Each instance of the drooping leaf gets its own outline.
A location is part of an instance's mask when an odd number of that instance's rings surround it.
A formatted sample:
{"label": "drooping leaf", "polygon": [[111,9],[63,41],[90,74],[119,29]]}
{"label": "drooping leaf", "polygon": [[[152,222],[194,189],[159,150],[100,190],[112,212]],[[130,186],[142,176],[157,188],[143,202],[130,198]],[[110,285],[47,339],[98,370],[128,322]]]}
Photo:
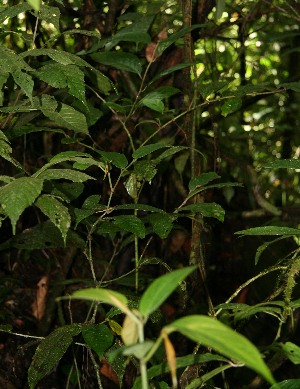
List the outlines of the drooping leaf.
{"label": "drooping leaf", "polygon": [[190,191],[194,190],[197,186],[203,186],[216,179],[220,178],[220,177],[217,173],[213,172],[209,172],[207,173],[203,173],[200,175],[191,179],[189,183],[189,189]]}
{"label": "drooping leaf", "polygon": [[21,58],[25,58],[28,56],[34,56],[32,57],[41,56],[49,56],[52,60],[61,64],[66,65],[74,64],[79,66],[86,67],[90,69],[92,67],[87,62],[77,55],[62,50],[58,50],[47,48],[45,48],[40,49],[34,49],[22,52],[19,56]]}
{"label": "drooping leaf", "polygon": [[15,180],[0,188],[0,203],[6,215],[10,218],[12,226],[13,234],[17,233],[16,232],[16,224],[20,216],[26,208],[32,205],[36,199],[40,194],[42,190],[43,184],[42,180],[30,177],[22,177]]}
{"label": "drooping leaf", "polygon": [[5,250],[9,249],[14,248],[22,250],[39,250],[55,248],[64,248],[68,247],[84,249],[85,247],[85,241],[78,235],[73,231],[71,230],[68,231],[66,244],[64,244],[60,231],[56,228],[52,222],[48,221],[36,226],[32,228],[24,230],[22,233],[17,235],[5,242],[0,245],[0,250]]}
{"label": "drooping leaf", "polygon": [[123,230],[134,234],[135,235],[140,238],[144,238],[145,236],[145,227],[142,221],[137,217],[133,215],[119,215],[121,216],[116,216],[114,217],[114,221],[113,223]]}
{"label": "drooping leaf", "polygon": [[53,368],[57,365],[65,353],[72,342],[74,336],[78,335],[81,331],[81,325],[77,324],[70,325],[62,326],[55,330],[43,340],[37,348],[30,366],[28,370],[28,383],[30,389],[34,389],[38,382],[44,377],[51,372]]}
{"label": "drooping leaf", "polygon": [[88,74],[91,81],[96,88],[103,93],[107,95],[111,90],[112,88],[112,82],[102,73],[98,70],[94,68],[90,68],[92,69],[87,69],[87,74]]}
{"label": "drooping leaf", "polygon": [[263,164],[263,167],[265,168],[278,169],[276,168],[282,169],[280,168],[289,169],[300,169],[300,160],[294,159],[285,159],[281,160],[277,160],[268,162]]}
{"label": "drooping leaf", "polygon": [[185,146],[171,146],[166,150],[161,153],[157,158],[153,159],[153,161],[155,165],[159,163],[165,159],[172,157],[175,154],[179,152],[187,149],[187,147]]}
{"label": "drooping leaf", "polygon": [[190,273],[196,269],[196,266],[192,266],[176,270],[162,276],[161,276],[153,281],[143,294],[139,304],[139,309],[142,315],[146,317],[156,310],[171,294],[176,288]]}
{"label": "drooping leaf", "polygon": [[89,180],[95,180],[95,178],[85,173],[78,171],[70,169],[49,169],[45,170],[39,174],[39,178],[43,180],[58,180],[62,179],[69,180],[73,182],[77,182],[81,183],[86,181]]}
{"label": "drooping leaf", "polygon": [[244,364],[264,377],[269,383],[274,384],[275,382],[269,369],[263,360],[261,355],[258,350],[247,338],[228,327],[224,324],[213,318],[202,315],[194,315],[190,316],[186,316],[173,322],[162,329],[168,333],[175,331],[178,331],[185,336],[192,340],[205,346],[213,349],[227,357]]}
{"label": "drooping leaf", "polygon": [[225,81],[215,81],[217,82],[212,82],[208,84],[202,84],[200,87],[200,93],[203,98],[206,99],[212,94],[219,91],[229,84]]}
{"label": "drooping leaf", "polygon": [[117,43],[121,41],[133,42],[138,43],[144,43],[146,44],[151,42],[151,38],[149,34],[148,33],[139,31],[138,33],[135,31],[125,31],[121,30],[114,35],[112,36],[111,41],[113,43]]}
{"label": "drooping leaf", "polygon": [[72,294],[71,298],[87,300],[92,301],[96,301],[106,303],[119,308],[122,312],[127,313],[127,305],[128,301],[125,295],[115,291],[107,289],[99,288],[89,288],[76,291]]}
{"label": "drooping leaf", "polygon": [[198,203],[196,204],[192,204],[182,207],[178,209],[179,212],[183,211],[190,211],[194,213],[199,213],[203,215],[205,217],[212,217],[217,219],[222,222],[224,221],[225,213],[224,209],[218,204],[214,203]]}
{"label": "drooping leaf", "polygon": [[144,97],[140,100],[139,104],[142,105],[147,106],[147,107],[159,112],[163,112],[164,108],[163,100],[168,98],[180,92],[180,90],[176,88],[169,86],[165,86],[159,88],[154,91],[149,93]]}
{"label": "drooping leaf", "polygon": [[285,89],[289,89],[294,91],[296,92],[300,92],[300,82],[298,81],[294,82],[292,82],[280,84],[279,86],[285,88]]}
{"label": "drooping leaf", "polygon": [[20,87],[29,99],[32,101],[32,94],[34,83],[32,77],[28,74],[19,69],[16,69],[16,70],[12,72],[12,75],[16,84],[20,86]]}
{"label": "drooping leaf", "polygon": [[287,236],[300,235],[300,229],[296,229],[287,227],[269,226],[265,226],[261,227],[258,227],[250,228],[246,230],[242,230],[234,233],[237,235],[252,235],[250,236],[263,235],[269,236],[276,235],[285,235]]}
{"label": "drooping leaf", "polygon": [[132,155],[133,158],[138,159],[150,154],[153,152],[162,148],[164,148],[168,147],[167,145],[160,143],[153,143],[155,144],[150,144],[143,146],[139,147]]}
{"label": "drooping leaf", "polygon": [[62,235],[64,243],[65,245],[67,237],[67,233],[70,227],[71,223],[71,217],[66,206],[65,206],[59,201],[54,197],[50,195],[41,195],[36,202],[36,204],[40,209],[60,231]]}
{"label": "drooping leaf", "polygon": [[71,64],[67,65],[63,65],[59,63],[53,63],[51,64],[47,64],[40,68],[37,72],[37,77],[50,85],[55,88],[63,88],[68,87],[69,93],[80,101],[86,105],[85,90],[84,74],[78,66]]}
{"label": "drooping leaf", "polygon": [[285,236],[281,236],[283,237],[280,237],[268,242],[264,242],[263,244],[259,246],[256,252],[255,259],[255,264],[256,266],[263,252],[272,244],[280,240],[285,238]]}
{"label": "drooping leaf", "polygon": [[110,66],[114,68],[131,72],[135,73],[140,75],[142,70],[142,66],[140,61],[138,57],[133,54],[127,52],[119,51],[114,52],[100,52],[92,54],[91,57],[93,60],[104,65]]}
{"label": "drooping leaf", "polygon": [[[7,18],[12,18],[20,14],[21,13],[31,10],[32,6],[33,5],[25,2],[24,2],[16,5],[8,5],[1,10],[0,15],[0,21],[1,25]],[[38,1],[36,0],[30,0],[33,1]]]}
{"label": "drooping leaf", "polygon": [[114,337],[111,330],[107,326],[103,324],[94,324],[82,327],[82,333],[84,340],[89,347],[97,353],[99,360],[101,360],[103,356],[105,351],[109,349],[112,346]]}
{"label": "drooping leaf", "polygon": [[237,111],[241,108],[242,104],[242,99],[240,98],[231,98],[233,99],[228,99],[221,107],[221,111],[222,115],[226,117],[227,116],[232,113]]}
{"label": "drooping leaf", "polygon": [[155,213],[151,214],[148,214],[146,218],[149,222],[154,232],[162,239],[167,238],[173,227],[174,218],[171,216],[167,214]]}
{"label": "drooping leaf", "polygon": [[126,315],[123,324],[121,333],[121,337],[123,341],[126,346],[136,344],[138,340],[138,335],[139,335],[137,322],[133,320],[131,316]]}
{"label": "drooping leaf", "polygon": [[141,180],[145,180],[149,182],[153,179],[157,172],[157,170],[154,163],[150,160],[140,160],[135,163],[134,167],[134,171],[138,180],[143,181]]}
{"label": "drooping leaf", "polygon": [[152,212],[165,213],[164,211],[156,207],[151,206],[146,204],[121,204],[123,205],[118,205],[113,208],[116,210],[136,210]]}

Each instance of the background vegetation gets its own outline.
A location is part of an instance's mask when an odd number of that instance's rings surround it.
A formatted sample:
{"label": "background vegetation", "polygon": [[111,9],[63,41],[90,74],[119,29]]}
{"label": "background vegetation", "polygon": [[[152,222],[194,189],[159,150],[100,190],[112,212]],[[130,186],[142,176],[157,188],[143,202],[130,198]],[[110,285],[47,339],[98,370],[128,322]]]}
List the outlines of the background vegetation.
{"label": "background vegetation", "polygon": [[299,102],[300,8],[298,1],[185,0],[179,1],[90,0],[20,1],[6,0],[0,8],[0,147],[1,285],[0,386],[10,388],[225,388],[300,388],[298,366],[300,362],[299,313],[300,302],[297,278],[300,268],[299,246],[300,168]]}

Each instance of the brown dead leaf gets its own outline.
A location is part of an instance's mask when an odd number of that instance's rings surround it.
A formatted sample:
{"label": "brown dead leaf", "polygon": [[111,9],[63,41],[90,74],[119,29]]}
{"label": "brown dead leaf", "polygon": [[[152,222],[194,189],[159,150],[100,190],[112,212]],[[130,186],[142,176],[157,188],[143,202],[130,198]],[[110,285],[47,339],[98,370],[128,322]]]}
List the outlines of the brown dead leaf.
{"label": "brown dead leaf", "polygon": [[47,294],[48,292],[48,286],[49,280],[47,276],[43,276],[40,280],[37,285],[36,298],[32,305],[32,314],[37,320],[41,320],[45,312]]}

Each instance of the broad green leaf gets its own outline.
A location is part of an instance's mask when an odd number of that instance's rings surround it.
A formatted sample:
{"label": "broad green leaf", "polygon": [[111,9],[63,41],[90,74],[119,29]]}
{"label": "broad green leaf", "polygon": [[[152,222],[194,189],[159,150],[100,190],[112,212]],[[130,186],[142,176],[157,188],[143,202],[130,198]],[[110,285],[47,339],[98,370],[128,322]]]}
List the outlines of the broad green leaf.
{"label": "broad green leaf", "polygon": [[247,338],[233,330],[229,327],[213,318],[202,315],[189,315],[175,321],[162,329],[168,333],[177,331],[192,340],[205,346],[213,349],[227,357],[235,361],[241,362],[261,375],[271,384],[275,383],[271,373],[258,350]]}
{"label": "broad green leaf", "polygon": [[155,214],[151,214],[147,215],[146,220],[148,220],[153,230],[159,237],[163,239],[167,237],[171,231],[173,227],[173,224],[174,218],[168,214],[154,213]]}
{"label": "broad green leaf", "polygon": [[[24,2],[21,3],[16,5],[9,5],[2,9],[0,13],[0,21],[1,25],[7,18],[12,18],[20,14],[21,13],[26,12],[32,9],[32,5],[28,3]],[[36,0],[30,0],[33,1],[38,1]]]}
{"label": "broad green leaf", "polygon": [[65,245],[67,237],[67,233],[70,227],[71,223],[71,217],[66,206],[65,206],[59,201],[54,197],[50,195],[41,195],[35,203],[40,209],[60,231],[62,235],[64,243]]}
{"label": "broad green leaf", "polygon": [[150,83],[152,83],[167,75],[168,75],[174,72],[182,69],[188,67],[192,66],[194,64],[191,62],[189,63],[181,63],[171,67],[165,70],[164,70],[156,75],[153,79],[151,79]]}
{"label": "broad green leaf", "polygon": [[281,344],[281,347],[286,357],[294,364],[300,364],[300,347],[295,344],[291,342],[287,342],[283,344]]}
{"label": "broad green leaf", "polygon": [[146,317],[159,308],[162,303],[166,300],[177,287],[190,273],[196,269],[196,265],[173,271],[158,278],[153,281],[143,294],[139,304],[139,309],[142,315]]}
{"label": "broad green leaf", "polygon": [[0,203],[6,215],[10,218],[12,226],[13,234],[17,233],[16,232],[16,224],[20,216],[26,208],[32,205],[41,192],[43,187],[43,182],[42,180],[30,177],[22,177],[15,180],[0,188]]}
{"label": "broad green leaf", "polygon": [[300,235],[300,229],[296,229],[287,227],[269,226],[266,226],[262,227],[258,227],[250,228],[246,230],[242,230],[234,233],[237,235],[249,235],[253,236],[260,235],[270,236],[275,235],[285,235],[287,236]]}
{"label": "broad green leaf", "polygon": [[91,325],[82,327],[82,333],[84,340],[89,347],[97,353],[99,360],[101,360],[103,356],[105,351],[110,347],[111,347],[113,343],[114,337],[111,330],[107,326],[103,324],[95,324]]}
{"label": "broad green leaf", "polygon": [[271,161],[267,163],[264,163],[263,166],[265,168],[270,168],[274,169],[278,168],[291,169],[300,169],[300,160],[294,159],[282,159],[284,160],[279,160]]}
{"label": "broad green leaf", "polygon": [[205,217],[212,217],[217,219],[222,222],[224,221],[225,213],[224,209],[218,204],[214,203],[199,203],[197,204],[192,204],[182,207],[178,209],[179,212],[183,211],[189,211],[195,213],[199,213],[203,215]]}
{"label": "broad green leaf", "polygon": [[157,172],[157,170],[154,163],[150,160],[140,160],[135,163],[134,167],[134,171],[138,180],[145,180],[149,182],[153,179]]}
{"label": "broad green leaf", "polygon": [[140,61],[138,57],[130,53],[126,53],[122,51],[115,52],[100,52],[92,54],[91,57],[94,61],[114,68],[131,72],[135,73],[140,75],[142,71],[142,66]]}
{"label": "broad green leaf", "polygon": [[28,383],[30,389],[34,389],[38,382],[44,377],[52,371],[56,366],[65,353],[72,342],[74,336],[78,335],[81,331],[81,325],[77,324],[73,324],[71,325],[61,326],[55,330],[43,340],[37,348],[30,366],[28,370]]}
{"label": "broad green leaf", "polygon": [[40,9],[41,4],[41,0],[27,0],[27,1],[32,7],[35,11],[39,11]]}
{"label": "broad green leaf", "polygon": [[132,156],[134,159],[138,159],[150,154],[155,151],[160,149],[163,148],[170,147],[166,145],[161,143],[153,143],[155,144],[151,144],[139,147],[132,155]]}
{"label": "broad green leaf", "polygon": [[269,388],[272,389],[299,389],[300,387],[300,379],[290,379],[283,381],[276,384],[272,385],[273,386]]}
{"label": "broad green leaf", "polygon": [[102,73],[98,70],[94,68],[90,68],[92,69],[87,69],[87,72],[91,81],[95,87],[103,93],[107,95],[111,91],[112,87],[112,82]]}
{"label": "broad green leaf", "polygon": [[24,58],[28,56],[49,56],[53,61],[66,65],[74,64],[79,66],[86,67],[90,69],[92,67],[88,63],[78,56],[74,54],[61,50],[50,49],[46,48],[48,49],[34,49],[22,52],[19,56],[20,58]]}
{"label": "broad green leaf", "polygon": [[86,245],[84,240],[79,237],[76,233],[70,230],[68,231],[66,244],[64,244],[61,234],[51,221],[47,221],[36,226],[32,228],[27,229],[20,234],[13,237],[0,245],[0,250],[5,250],[9,249],[14,248],[22,250],[39,250],[55,248],[63,248],[68,247],[84,249]]}
{"label": "broad green leaf", "polygon": [[42,173],[38,175],[40,179],[45,180],[58,180],[62,179],[69,180],[73,182],[77,182],[81,183],[86,181],[89,180],[95,180],[95,178],[85,173],[78,171],[70,169],[47,169],[42,172]]}
{"label": "broad green leaf", "polygon": [[189,183],[189,189],[190,191],[194,190],[197,186],[203,186],[216,179],[220,178],[220,176],[214,172],[210,172],[206,173],[203,173],[200,175],[191,179]]}
{"label": "broad green leaf", "polygon": [[45,181],[44,188],[45,186],[46,191],[68,203],[76,199],[83,193],[84,187],[83,183],[73,182],[61,182],[55,181],[51,180],[53,181]]}
{"label": "broad green leaf", "polygon": [[146,233],[144,224],[143,223],[139,218],[133,215],[119,215],[121,216],[116,216],[114,217],[114,221],[113,223],[119,227],[122,230],[133,233],[135,235],[140,238],[144,238]]}
{"label": "broad green leaf", "polygon": [[71,64],[67,65],[63,65],[59,63],[53,63],[51,64],[47,64],[40,68],[37,72],[37,77],[45,82],[55,88],[63,88],[68,87],[69,93],[80,101],[86,105],[85,90],[84,74],[78,66]]}
{"label": "broad green leaf", "polygon": [[80,29],[73,29],[62,32],[62,35],[70,35],[77,34],[94,37],[98,39],[102,38],[101,37],[100,32],[96,30],[95,31]]}
{"label": "broad green leaf", "polygon": [[276,318],[280,319],[280,318],[282,311],[282,307],[279,307],[270,303],[268,305],[264,303],[262,304],[257,304],[253,306],[245,306],[241,311],[234,314],[234,318],[235,322],[237,322],[241,320],[243,320],[259,313],[262,313],[269,314],[276,317]]}
{"label": "broad green leaf", "polygon": [[120,153],[114,152],[109,152],[98,150],[96,150],[103,158],[105,162],[111,163],[115,166],[122,169],[126,168],[127,164],[128,166],[128,161],[125,155]]}
{"label": "broad green leaf", "polygon": [[112,290],[100,288],[89,288],[76,291],[72,294],[71,298],[87,300],[92,301],[96,301],[109,304],[118,308],[123,312],[127,314],[127,305],[128,301],[125,295],[119,293]]}
{"label": "broad green leaf", "polygon": [[221,107],[221,112],[224,117],[225,117],[232,113],[237,111],[241,108],[242,104],[242,99],[240,98],[231,98],[233,99],[228,99]]}
{"label": "broad green leaf", "polygon": [[44,4],[41,4],[39,12],[39,17],[41,20],[45,20],[48,24],[49,23],[53,24],[57,31],[58,30],[59,32],[60,28],[59,22],[60,18],[60,11],[58,7],[49,6]]}
{"label": "broad green leaf", "polygon": [[76,221],[76,225],[75,228],[77,228],[78,224],[83,220],[92,215],[96,212],[100,210],[102,210],[106,208],[107,207],[99,204],[100,200],[100,196],[98,195],[92,195],[87,198],[83,204],[81,209],[75,208],[74,211]]}
{"label": "broad green leaf", "polygon": [[140,105],[143,105],[157,112],[163,113],[165,106],[162,100],[155,98],[145,98],[141,101]]}
{"label": "broad green leaf", "polygon": [[124,347],[123,351],[123,355],[129,355],[127,356],[133,355],[137,358],[140,359],[144,357],[152,347],[154,343],[155,342],[151,341],[148,340],[141,343],[132,344],[132,345]]}
{"label": "broad green leaf", "polygon": [[15,180],[15,179],[14,177],[1,175],[0,177],[0,181],[5,183],[9,183]]}
{"label": "broad green leaf", "polygon": [[20,87],[26,95],[30,100],[32,103],[32,94],[34,83],[32,79],[28,74],[23,72],[22,70],[16,69],[16,70],[12,72],[12,75],[16,84],[20,86]]}

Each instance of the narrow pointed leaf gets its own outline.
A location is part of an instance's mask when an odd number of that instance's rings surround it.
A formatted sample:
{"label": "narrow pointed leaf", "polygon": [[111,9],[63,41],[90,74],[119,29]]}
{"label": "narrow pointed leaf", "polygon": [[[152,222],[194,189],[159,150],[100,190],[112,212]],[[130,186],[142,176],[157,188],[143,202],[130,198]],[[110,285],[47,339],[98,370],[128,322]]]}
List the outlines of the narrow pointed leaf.
{"label": "narrow pointed leaf", "polygon": [[146,233],[144,224],[143,223],[139,218],[133,215],[122,215],[114,217],[114,224],[116,225],[123,230],[132,233],[140,238],[144,238]]}
{"label": "narrow pointed leaf", "polygon": [[168,333],[175,331],[179,332],[190,339],[205,346],[213,349],[231,359],[242,363],[255,371],[266,379],[269,383],[274,384],[275,382],[269,369],[263,360],[261,355],[257,348],[245,337],[213,318],[202,315],[194,315],[190,316],[186,316],[173,322],[168,326],[164,327],[164,330]]}
{"label": "narrow pointed leaf", "polygon": [[10,218],[14,235],[16,232],[16,224],[20,216],[26,208],[33,204],[36,199],[40,194],[42,190],[43,184],[42,180],[30,177],[21,177],[0,188],[0,203],[2,207],[5,214]]}
{"label": "narrow pointed leaf", "polygon": [[91,57],[93,60],[100,63],[114,68],[131,72],[135,73],[140,75],[142,70],[142,66],[140,61],[138,57],[133,54],[119,51],[117,52],[104,52],[92,54]]}
{"label": "narrow pointed leaf", "polygon": [[300,387],[300,379],[288,379],[273,385],[272,386],[270,389],[299,389]]}
{"label": "narrow pointed leaf", "polygon": [[282,168],[287,169],[300,169],[300,160],[294,159],[282,159],[284,160],[279,160],[271,161],[267,163],[263,164],[264,169],[265,168],[280,169]]}
{"label": "narrow pointed leaf", "polygon": [[153,143],[155,144],[151,144],[143,146],[142,146],[135,151],[132,155],[133,158],[138,159],[150,154],[153,152],[162,148],[164,148],[168,147],[167,145],[160,143]]}
{"label": "narrow pointed leaf", "polygon": [[142,315],[146,317],[156,310],[171,294],[176,288],[190,273],[196,269],[196,265],[173,271],[172,272],[162,276],[153,281],[143,294],[139,305],[139,309]]}
{"label": "narrow pointed leaf", "polygon": [[288,235],[286,236],[300,235],[300,229],[296,229],[287,227],[269,226],[266,226],[262,227],[258,227],[250,228],[246,230],[242,230],[234,233],[237,235],[248,235],[252,236],[263,235],[267,236],[278,235]]}
{"label": "narrow pointed leaf", "polygon": [[199,186],[203,186],[216,179],[220,178],[220,176],[214,172],[209,172],[207,173],[203,173],[200,175],[191,179],[189,183],[189,190],[191,191],[195,189],[195,188]]}

